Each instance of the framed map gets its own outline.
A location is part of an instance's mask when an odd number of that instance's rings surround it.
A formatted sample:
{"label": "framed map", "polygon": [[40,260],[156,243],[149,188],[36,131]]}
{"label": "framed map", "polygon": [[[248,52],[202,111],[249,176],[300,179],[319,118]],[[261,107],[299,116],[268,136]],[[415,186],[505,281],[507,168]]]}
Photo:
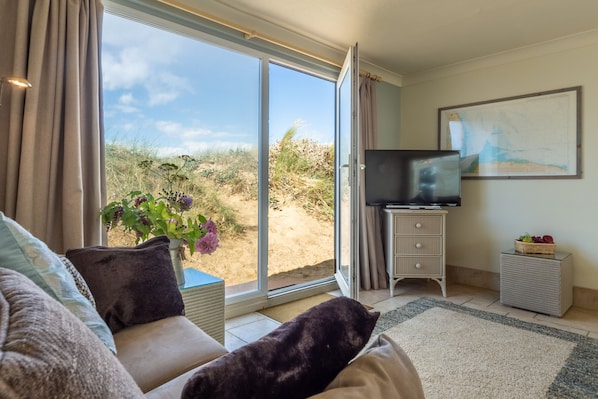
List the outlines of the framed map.
{"label": "framed map", "polygon": [[460,150],[462,178],[581,178],[581,86],[443,108],[438,109],[439,139],[439,150]]}

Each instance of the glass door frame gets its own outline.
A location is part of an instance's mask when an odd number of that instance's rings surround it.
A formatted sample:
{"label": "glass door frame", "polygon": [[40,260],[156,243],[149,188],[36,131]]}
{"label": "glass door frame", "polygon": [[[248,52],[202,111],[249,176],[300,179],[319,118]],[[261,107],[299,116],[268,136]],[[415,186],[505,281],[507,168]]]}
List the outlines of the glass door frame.
{"label": "glass door frame", "polygon": [[[358,47],[357,43],[350,47],[337,82],[336,114],[335,157],[336,174],[335,181],[335,252],[336,270],[335,277],[343,295],[357,300],[359,296],[359,238],[358,234],[359,228],[359,109],[358,87],[359,81]],[[344,130],[346,117],[343,113],[344,106],[341,94],[342,86],[346,82],[350,84],[349,129]],[[342,192],[345,167],[348,171],[349,200],[348,209],[349,215],[343,215],[343,197]],[[349,136],[349,150],[347,164],[343,163],[346,154],[342,153],[343,145],[342,140],[348,130]],[[346,228],[342,218],[349,218],[348,232],[343,230]],[[345,234],[350,235],[346,240]],[[349,255],[347,260],[344,254]]]}

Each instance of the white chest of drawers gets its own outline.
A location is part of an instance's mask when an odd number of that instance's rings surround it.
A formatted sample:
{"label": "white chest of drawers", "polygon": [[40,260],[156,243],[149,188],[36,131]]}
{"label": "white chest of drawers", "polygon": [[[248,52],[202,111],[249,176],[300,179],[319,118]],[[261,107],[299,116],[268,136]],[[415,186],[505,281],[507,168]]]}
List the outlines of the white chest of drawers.
{"label": "white chest of drawers", "polygon": [[387,270],[390,277],[390,296],[394,296],[394,287],[398,281],[407,278],[427,278],[435,280],[440,286],[444,297],[446,297],[445,237],[445,222],[447,211],[442,210],[384,209],[385,241],[386,260]]}

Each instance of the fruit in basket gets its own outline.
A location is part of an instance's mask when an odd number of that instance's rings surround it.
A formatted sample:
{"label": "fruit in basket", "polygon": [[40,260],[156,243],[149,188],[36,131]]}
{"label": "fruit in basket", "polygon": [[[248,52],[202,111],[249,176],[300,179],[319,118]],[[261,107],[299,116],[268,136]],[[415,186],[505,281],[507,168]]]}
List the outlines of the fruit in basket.
{"label": "fruit in basket", "polygon": [[530,243],[534,242],[532,236],[528,233],[525,234],[520,236],[517,240],[520,241]]}
{"label": "fruit in basket", "polygon": [[554,240],[552,236],[550,235],[545,235],[541,238],[543,238],[544,243],[550,243],[550,244],[554,243]]}
{"label": "fruit in basket", "polygon": [[520,241],[528,243],[554,244],[554,240],[552,236],[550,235],[533,235],[533,236],[528,233],[525,234],[520,236],[517,240]]}

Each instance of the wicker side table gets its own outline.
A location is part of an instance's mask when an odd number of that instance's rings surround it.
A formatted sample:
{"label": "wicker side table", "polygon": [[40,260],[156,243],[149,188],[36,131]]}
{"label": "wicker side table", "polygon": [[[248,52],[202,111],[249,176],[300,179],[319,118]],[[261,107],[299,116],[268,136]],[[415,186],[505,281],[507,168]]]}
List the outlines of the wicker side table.
{"label": "wicker side table", "polygon": [[563,315],[572,304],[573,256],[569,253],[557,252],[553,255],[523,254],[512,250],[500,253],[500,302],[505,305],[511,306],[559,317]]}
{"label": "wicker side table", "polygon": [[224,312],[225,298],[224,281],[221,279],[191,268],[184,269],[185,281],[185,285],[179,288],[181,292],[185,306],[185,316],[209,335],[220,343],[224,345]]}

